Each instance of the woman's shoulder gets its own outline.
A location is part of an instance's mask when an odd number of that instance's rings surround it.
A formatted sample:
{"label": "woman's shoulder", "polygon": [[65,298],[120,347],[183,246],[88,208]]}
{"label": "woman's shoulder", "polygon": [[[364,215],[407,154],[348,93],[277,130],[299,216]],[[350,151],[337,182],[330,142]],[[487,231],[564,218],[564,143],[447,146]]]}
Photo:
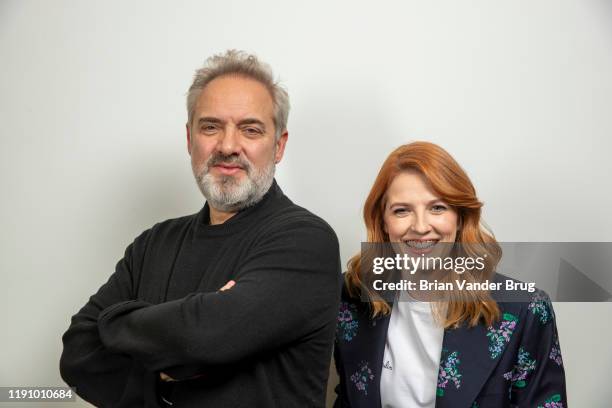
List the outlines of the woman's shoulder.
{"label": "woman's shoulder", "polygon": [[349,304],[355,307],[363,307],[361,297],[358,289],[354,288],[350,288],[346,278],[346,272],[343,273],[341,296],[341,304]]}
{"label": "woman's shoulder", "polygon": [[496,290],[492,291],[492,295],[495,300],[499,302],[530,302],[535,298],[541,299],[542,298],[550,299],[549,295],[543,290],[535,286],[535,282],[526,282],[505,275],[500,273],[495,273],[492,280],[495,284]]}
{"label": "woman's shoulder", "polygon": [[346,272],[343,274],[341,295],[340,302],[340,310],[350,310],[355,313],[355,315],[362,319],[369,319],[371,315],[372,311],[371,305],[368,297],[362,294],[359,288],[354,288],[356,287],[349,288],[346,278]]}
{"label": "woman's shoulder", "polygon": [[555,320],[554,312],[550,296],[543,290],[536,287],[534,282],[524,282],[496,272],[493,280],[500,286],[500,290],[492,291],[492,297],[498,304],[502,311],[513,311],[517,314],[524,316],[524,320],[537,320],[542,324],[546,324]]}

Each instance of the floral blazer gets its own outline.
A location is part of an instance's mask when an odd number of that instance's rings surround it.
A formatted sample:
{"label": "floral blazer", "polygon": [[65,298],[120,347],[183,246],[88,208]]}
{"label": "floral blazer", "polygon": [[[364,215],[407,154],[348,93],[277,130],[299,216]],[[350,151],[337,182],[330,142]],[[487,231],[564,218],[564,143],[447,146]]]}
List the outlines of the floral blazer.
{"label": "floral blazer", "polygon": [[[548,296],[543,291],[535,291],[531,296],[531,302],[498,302],[503,317],[491,327],[481,325],[471,328],[446,329],[444,333],[437,384],[436,407],[443,408],[532,407],[567,408],[565,378],[553,308]],[[379,388],[387,332],[390,316],[370,319],[368,305],[357,299],[350,299],[344,287],[338,317],[334,357],[340,380],[336,389],[337,397],[334,407],[377,408],[381,406]]]}

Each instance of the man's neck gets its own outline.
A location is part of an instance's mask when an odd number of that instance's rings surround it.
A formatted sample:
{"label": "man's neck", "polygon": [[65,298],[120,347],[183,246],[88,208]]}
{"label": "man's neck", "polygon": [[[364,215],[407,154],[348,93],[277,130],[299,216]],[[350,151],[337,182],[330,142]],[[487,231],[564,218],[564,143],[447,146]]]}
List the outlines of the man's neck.
{"label": "man's neck", "polygon": [[210,214],[210,225],[215,225],[222,224],[235,215],[238,212],[227,212],[221,211],[216,209],[211,206],[209,206]]}

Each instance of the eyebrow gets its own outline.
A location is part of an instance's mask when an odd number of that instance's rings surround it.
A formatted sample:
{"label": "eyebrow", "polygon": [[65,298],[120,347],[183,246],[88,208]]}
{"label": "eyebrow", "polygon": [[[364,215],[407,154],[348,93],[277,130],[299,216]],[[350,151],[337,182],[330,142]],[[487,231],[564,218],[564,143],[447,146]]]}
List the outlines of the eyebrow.
{"label": "eyebrow", "polygon": [[[413,204],[401,202],[395,202],[393,203],[389,203],[389,208],[393,207],[394,206],[410,206]],[[441,202],[447,205],[445,201],[440,198],[435,198],[437,199],[433,199],[427,202],[426,205],[430,205],[439,202]]]}
{"label": "eyebrow", "polygon": [[[253,118],[246,118],[241,120],[236,124],[239,126],[250,125],[255,124],[261,126],[265,130],[265,123],[259,119]],[[216,117],[203,117],[198,119],[198,125],[202,125],[204,123],[208,123],[223,124],[226,122]]]}
{"label": "eyebrow", "polygon": [[258,119],[254,118],[246,118],[238,122],[238,126],[251,125],[253,124],[261,126],[265,131],[265,126],[264,122]]}
{"label": "eyebrow", "polygon": [[213,117],[203,117],[198,119],[198,124],[200,125],[204,123],[215,123],[220,124],[225,122],[221,120],[221,119]]}

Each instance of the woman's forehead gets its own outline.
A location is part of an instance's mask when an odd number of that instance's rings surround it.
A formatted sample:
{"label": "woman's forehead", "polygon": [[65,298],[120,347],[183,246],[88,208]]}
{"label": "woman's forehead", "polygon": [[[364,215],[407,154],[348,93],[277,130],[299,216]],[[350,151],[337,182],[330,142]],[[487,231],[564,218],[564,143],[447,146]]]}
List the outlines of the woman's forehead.
{"label": "woman's forehead", "polygon": [[414,171],[404,171],[396,176],[391,182],[386,192],[387,201],[392,200],[408,200],[412,202],[428,202],[433,200],[441,199],[433,190],[423,175]]}

